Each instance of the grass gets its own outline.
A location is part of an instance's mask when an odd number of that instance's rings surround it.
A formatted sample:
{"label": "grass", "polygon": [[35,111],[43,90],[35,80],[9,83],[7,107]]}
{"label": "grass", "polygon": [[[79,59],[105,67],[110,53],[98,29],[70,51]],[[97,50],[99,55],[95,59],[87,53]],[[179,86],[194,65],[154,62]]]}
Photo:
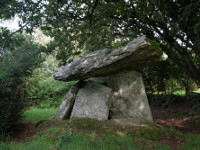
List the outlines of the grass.
{"label": "grass", "polygon": [[199,150],[200,148],[200,134],[188,134],[187,136],[186,134],[186,139],[185,143],[182,147],[183,150]]}
{"label": "grass", "polygon": [[[177,91],[173,92],[174,95],[183,96],[185,96],[186,92],[183,90],[181,91]],[[192,91],[195,93],[200,93],[200,90],[194,90],[196,91]]]}
{"label": "grass", "polygon": [[197,91],[193,91],[196,93],[200,93],[200,90],[195,90]]}
{"label": "grass", "polygon": [[60,137],[58,140],[57,144],[55,145],[56,147],[57,148],[61,150],[99,150],[117,150],[126,149],[128,150],[137,149],[142,146],[137,145],[130,136],[117,137],[112,135],[109,135],[99,136],[95,134],[89,135],[83,133],[68,135],[66,132],[65,136]]}
{"label": "grass", "polygon": [[29,141],[23,142],[24,143],[19,143],[11,141],[5,142],[0,142],[0,150],[50,150],[51,147],[53,142],[51,137],[49,136],[48,135],[53,132],[56,132],[57,128],[52,128],[50,129],[45,132],[41,134],[37,134],[36,137],[35,137]]}
{"label": "grass", "polygon": [[[174,91],[173,94],[179,96],[185,96],[186,94],[185,90],[180,90],[178,91]],[[154,93],[155,95],[160,94],[166,94],[163,92],[156,92]],[[196,91],[192,91],[195,93],[200,93],[200,90],[194,90]]]}
{"label": "grass", "polygon": [[[142,144],[137,142],[135,139],[134,135],[130,134],[121,135],[111,134],[106,133],[108,134],[101,133],[103,134],[98,134],[95,132],[72,132],[69,130],[70,125],[75,124],[73,123],[68,121],[64,121],[62,122],[57,124],[56,127],[50,128],[43,132],[38,132],[35,136],[35,137],[28,141],[22,143],[10,142],[0,142],[0,149],[3,150],[146,150],[144,149],[152,150],[150,149],[159,150],[168,150],[172,149],[167,145],[161,144],[156,144],[152,145],[152,142],[149,141],[144,138]],[[101,124],[97,127],[100,128]]]}
{"label": "grass", "polygon": [[42,120],[48,120],[52,118],[55,114],[57,110],[58,109],[53,108],[49,108],[41,109],[33,107],[29,109],[24,112],[22,122],[27,123],[25,122],[30,122],[35,123]]}
{"label": "grass", "polygon": [[[95,120],[87,119],[72,119],[58,122],[52,127],[42,131],[38,131],[32,139],[19,143],[12,141],[0,142],[0,150],[170,150],[173,148],[169,145],[161,143],[163,137],[167,137],[173,141],[179,140],[183,140],[184,144],[179,147],[184,150],[198,150],[200,146],[200,134],[193,134],[183,135],[173,129],[166,128],[162,127],[152,126],[153,125],[142,127],[122,128],[108,124],[107,122],[100,122]],[[24,116],[23,122],[37,122],[43,120],[47,120],[51,118],[55,113],[57,109],[42,109],[32,108],[25,111]]]}
{"label": "grass", "polygon": [[181,91],[177,91],[173,92],[174,95],[181,96],[185,96],[186,92],[183,90]]}

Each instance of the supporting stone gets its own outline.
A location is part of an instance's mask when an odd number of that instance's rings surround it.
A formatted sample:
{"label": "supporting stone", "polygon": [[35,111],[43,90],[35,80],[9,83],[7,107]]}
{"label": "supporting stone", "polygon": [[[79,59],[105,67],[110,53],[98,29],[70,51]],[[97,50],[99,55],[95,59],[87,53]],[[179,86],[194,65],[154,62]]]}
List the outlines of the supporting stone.
{"label": "supporting stone", "polygon": [[61,121],[59,120],[69,119],[71,114],[72,109],[74,104],[77,93],[79,89],[79,85],[77,84],[73,86],[72,86],[69,91],[65,98],[64,99],[59,107],[58,111],[54,118],[54,120]]}
{"label": "supporting stone", "polygon": [[75,103],[72,111],[71,118],[89,118],[99,120],[101,121],[108,120],[109,111],[110,107],[110,97],[112,93],[112,89],[109,88],[103,85],[89,81],[85,86],[85,87],[80,88],[75,100]]}
{"label": "supporting stone", "polygon": [[145,120],[149,122],[152,122],[152,117],[150,108],[148,102],[141,74],[135,71],[124,71],[113,75],[109,77],[109,85],[113,90],[112,101],[110,113],[110,117],[114,119],[122,118],[126,119],[131,118],[129,119],[139,118],[143,120]]}

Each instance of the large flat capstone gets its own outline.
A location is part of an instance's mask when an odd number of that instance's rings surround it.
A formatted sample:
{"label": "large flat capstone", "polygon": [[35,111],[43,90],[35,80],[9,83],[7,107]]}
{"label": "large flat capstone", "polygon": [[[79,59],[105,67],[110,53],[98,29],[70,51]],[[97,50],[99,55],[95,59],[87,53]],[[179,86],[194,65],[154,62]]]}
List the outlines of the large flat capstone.
{"label": "large flat capstone", "polygon": [[101,121],[108,120],[109,111],[110,107],[110,98],[112,91],[112,89],[100,84],[92,82],[87,82],[85,86],[79,89],[79,91],[76,97],[71,116],[71,118],[89,118],[99,120]]}
{"label": "large flat capstone", "polygon": [[133,70],[137,70],[147,64],[156,60],[160,59],[160,57],[153,46],[147,41],[146,37],[142,36],[140,37],[135,39],[127,44],[126,46],[120,47],[113,49],[108,49],[98,50],[81,57],[75,59],[70,63],[69,63],[64,66],[60,67],[54,75],[54,78],[57,80],[67,81],[76,80],[82,80],[91,77],[96,77],[112,75],[113,74],[121,71],[125,69]]}

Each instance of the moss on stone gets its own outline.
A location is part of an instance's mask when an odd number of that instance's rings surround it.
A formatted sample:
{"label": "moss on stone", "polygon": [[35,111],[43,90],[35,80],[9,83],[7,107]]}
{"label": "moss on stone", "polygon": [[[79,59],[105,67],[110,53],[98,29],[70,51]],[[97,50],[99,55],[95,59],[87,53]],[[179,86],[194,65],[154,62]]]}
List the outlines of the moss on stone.
{"label": "moss on stone", "polygon": [[159,56],[162,56],[163,54],[163,52],[160,47],[160,44],[154,40],[152,40],[148,38],[146,38],[145,41],[151,44],[151,45],[155,51]]}

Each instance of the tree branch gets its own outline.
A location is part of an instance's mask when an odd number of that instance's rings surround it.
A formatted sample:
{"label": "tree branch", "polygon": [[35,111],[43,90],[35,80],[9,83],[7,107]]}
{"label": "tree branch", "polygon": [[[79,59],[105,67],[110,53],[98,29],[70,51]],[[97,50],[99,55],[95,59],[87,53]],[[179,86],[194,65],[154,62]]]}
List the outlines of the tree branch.
{"label": "tree branch", "polygon": [[94,11],[96,8],[98,4],[99,0],[96,0],[94,6],[92,8],[90,16],[90,24],[92,24],[92,22]]}

